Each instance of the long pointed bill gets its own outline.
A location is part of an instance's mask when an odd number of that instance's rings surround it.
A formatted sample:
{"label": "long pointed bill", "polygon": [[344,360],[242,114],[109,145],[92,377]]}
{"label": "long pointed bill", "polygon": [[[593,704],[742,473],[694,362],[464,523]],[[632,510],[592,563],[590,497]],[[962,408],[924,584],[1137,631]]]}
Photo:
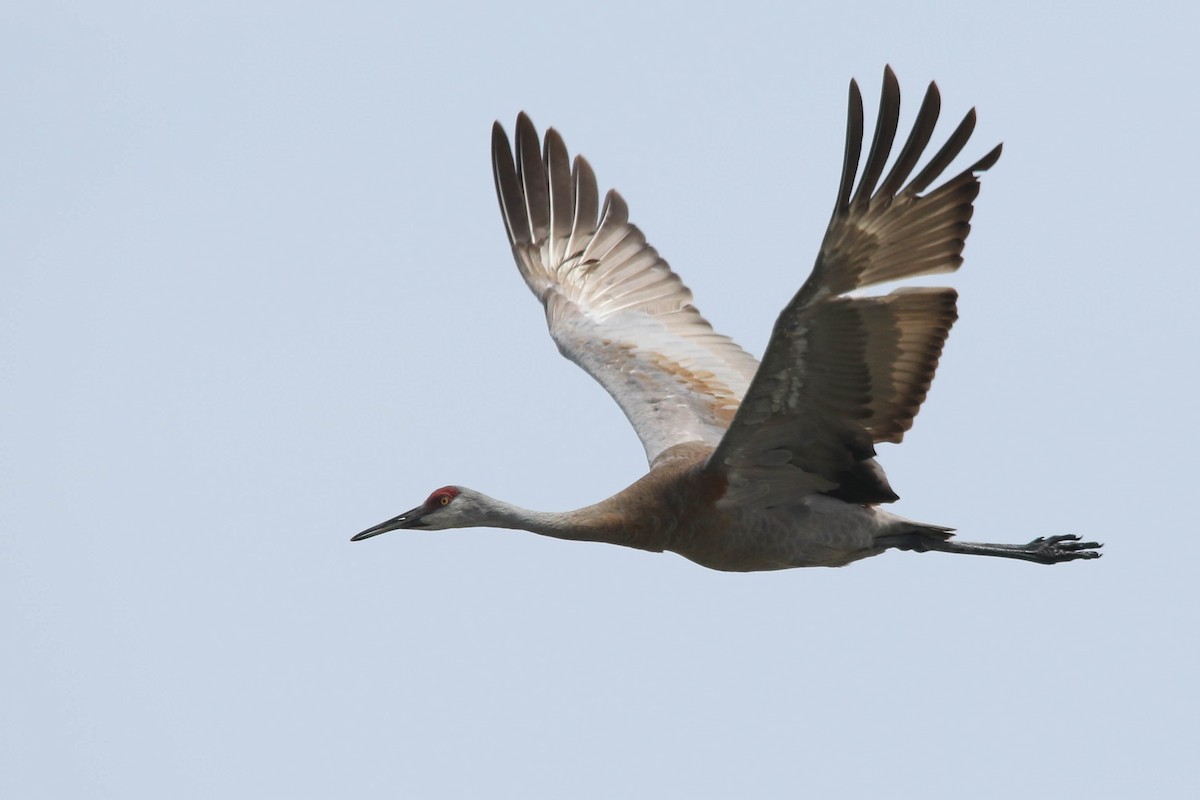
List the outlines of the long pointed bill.
{"label": "long pointed bill", "polygon": [[351,537],[350,541],[360,541],[384,533],[399,529],[415,528],[424,526],[420,519],[426,514],[424,507],[418,507],[365,530]]}

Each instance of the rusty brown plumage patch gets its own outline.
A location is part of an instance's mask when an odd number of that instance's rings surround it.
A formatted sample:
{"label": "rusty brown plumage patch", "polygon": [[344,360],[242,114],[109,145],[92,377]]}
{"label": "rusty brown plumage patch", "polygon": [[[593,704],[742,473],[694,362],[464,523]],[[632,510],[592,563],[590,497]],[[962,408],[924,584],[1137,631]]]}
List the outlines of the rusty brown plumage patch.
{"label": "rusty brown plumage patch", "polygon": [[739,404],[739,400],[729,387],[708,370],[691,370],[675,361],[655,351],[645,351],[645,356],[654,367],[671,376],[695,395],[706,398],[705,404],[713,419],[727,426],[731,422]]}

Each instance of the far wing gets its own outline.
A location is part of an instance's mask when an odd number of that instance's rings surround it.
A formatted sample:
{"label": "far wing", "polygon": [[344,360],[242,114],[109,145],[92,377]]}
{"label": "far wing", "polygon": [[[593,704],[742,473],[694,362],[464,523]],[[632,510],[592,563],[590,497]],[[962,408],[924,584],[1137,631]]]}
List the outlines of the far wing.
{"label": "far wing", "polygon": [[540,152],[537,131],[523,112],[517,119],[515,159],[501,124],[494,124],[492,150],[495,183],[509,238],[522,276],[545,308],[550,333],[561,353],[595,378],[617,401],[640,437],[651,465],[669,447],[690,441],[717,446],[757,368],[757,361],[726,337],[716,334],[691,303],[692,295],[636,227],[629,223],[626,202],[614,191],[608,192],[600,212],[596,178],[585,159],[576,156],[573,168],[561,137],[551,128]]}
{"label": "far wing", "polygon": [[939,114],[940,98],[935,84],[930,84],[912,131],[887,176],[880,182],[896,132],[899,112],[899,86],[889,67],[885,74],[876,132],[861,180],[854,190],[863,133],[862,99],[856,83],[852,80],[845,160],[837,202],[812,274],[778,319],[760,367],[728,431],[708,464],[731,477],[725,501],[769,504],[810,492],[822,492],[854,502],[875,503],[897,500],[873,457],[875,442],[899,442],[910,426],[931,384],[946,337],[956,317],[956,294],[952,289],[907,288],[877,298],[847,295],[855,289],[914,276],[957,270],[979,186],[976,174],[990,168],[1000,156],[1000,145],[957,176],[923,195],[967,143],[976,121],[973,109],[922,171],[908,180],[930,139]]}

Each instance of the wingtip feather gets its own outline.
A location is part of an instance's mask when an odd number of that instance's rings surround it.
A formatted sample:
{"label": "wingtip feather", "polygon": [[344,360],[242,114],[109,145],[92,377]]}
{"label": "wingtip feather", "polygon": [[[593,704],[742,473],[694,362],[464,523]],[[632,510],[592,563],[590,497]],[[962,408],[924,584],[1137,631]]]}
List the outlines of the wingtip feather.
{"label": "wingtip feather", "polygon": [[501,211],[510,243],[514,245],[529,241],[529,225],[510,141],[501,123],[497,120],[492,127],[492,157],[494,182]]}
{"label": "wingtip feather", "polygon": [[851,195],[861,152],[864,121],[862,95],[856,80],[850,79],[849,89],[846,136],[842,175],[834,211],[834,218],[843,216],[848,213]]}

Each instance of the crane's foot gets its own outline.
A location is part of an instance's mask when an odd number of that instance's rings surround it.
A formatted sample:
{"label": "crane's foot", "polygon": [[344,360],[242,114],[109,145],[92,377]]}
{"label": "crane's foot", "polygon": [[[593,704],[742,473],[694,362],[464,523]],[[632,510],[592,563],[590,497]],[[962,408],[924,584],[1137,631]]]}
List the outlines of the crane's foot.
{"label": "crane's foot", "polygon": [[1040,537],[1030,542],[1027,546],[1030,559],[1039,563],[1052,564],[1079,559],[1090,559],[1099,558],[1102,554],[1097,550],[1104,545],[1096,542],[1081,542],[1079,536],[1073,535],[1058,535],[1049,537]]}
{"label": "crane's foot", "polygon": [[1040,537],[1024,545],[969,542],[946,537],[946,533],[939,531],[934,533],[920,532],[903,534],[880,540],[885,546],[920,552],[934,551],[950,553],[1008,558],[1043,564],[1052,564],[1083,559],[1094,559],[1100,557],[1101,543],[1080,541],[1080,537],[1073,535],[1060,535],[1048,537]]}

